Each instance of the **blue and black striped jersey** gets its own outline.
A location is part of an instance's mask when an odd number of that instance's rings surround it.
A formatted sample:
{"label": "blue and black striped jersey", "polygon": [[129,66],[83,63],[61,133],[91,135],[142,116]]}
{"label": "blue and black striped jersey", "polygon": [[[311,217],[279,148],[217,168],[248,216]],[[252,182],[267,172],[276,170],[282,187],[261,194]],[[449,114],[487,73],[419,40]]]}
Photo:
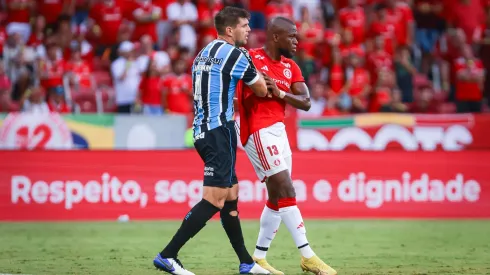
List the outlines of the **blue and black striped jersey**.
{"label": "blue and black striped jersey", "polygon": [[239,80],[243,80],[248,85],[252,85],[260,78],[251,59],[247,51],[236,47],[223,40],[216,39],[201,50],[194,60],[192,68],[193,91],[194,103],[194,119],[193,123],[194,135],[211,130],[224,124],[228,121],[232,120],[234,112],[234,107],[233,100],[235,93],[236,86]]}

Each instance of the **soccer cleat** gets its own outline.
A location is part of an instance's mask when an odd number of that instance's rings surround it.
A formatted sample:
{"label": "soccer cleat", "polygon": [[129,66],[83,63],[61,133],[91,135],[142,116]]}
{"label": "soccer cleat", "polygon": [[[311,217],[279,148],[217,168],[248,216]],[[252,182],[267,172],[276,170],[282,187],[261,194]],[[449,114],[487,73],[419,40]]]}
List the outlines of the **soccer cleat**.
{"label": "soccer cleat", "polygon": [[285,274],[281,271],[277,270],[268,263],[264,257],[264,259],[260,259],[255,257],[253,257],[253,260],[259,265],[263,268],[267,270],[272,274],[279,275],[283,275]]}
{"label": "soccer cleat", "polygon": [[271,274],[269,271],[263,268],[258,264],[254,262],[255,263],[250,264],[242,263],[239,267],[239,273],[242,274]]}
{"label": "soccer cleat", "polygon": [[307,271],[311,272],[316,275],[336,275],[337,273],[335,270],[323,262],[319,257],[315,255],[314,257],[308,258],[302,257],[301,262],[301,267],[303,271]]}
{"label": "soccer cleat", "polygon": [[195,274],[185,269],[180,261],[176,258],[164,258],[159,254],[154,258],[153,262],[154,266],[159,270],[175,275],[195,275]]}

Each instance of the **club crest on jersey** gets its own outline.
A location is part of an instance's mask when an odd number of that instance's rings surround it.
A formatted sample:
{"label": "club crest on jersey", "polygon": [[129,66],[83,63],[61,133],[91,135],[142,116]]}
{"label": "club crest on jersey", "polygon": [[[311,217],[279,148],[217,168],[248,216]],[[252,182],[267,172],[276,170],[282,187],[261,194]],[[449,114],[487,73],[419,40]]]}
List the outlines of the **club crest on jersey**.
{"label": "club crest on jersey", "polygon": [[292,75],[291,71],[288,69],[284,69],[283,73],[284,75],[287,79],[291,79]]}

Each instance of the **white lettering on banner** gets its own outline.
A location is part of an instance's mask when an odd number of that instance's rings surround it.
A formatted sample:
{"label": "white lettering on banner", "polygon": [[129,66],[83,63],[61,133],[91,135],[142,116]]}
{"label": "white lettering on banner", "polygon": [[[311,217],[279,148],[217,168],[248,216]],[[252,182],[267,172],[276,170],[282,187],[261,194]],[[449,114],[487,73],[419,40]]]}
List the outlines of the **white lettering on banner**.
{"label": "white lettering on banner", "polygon": [[[431,177],[428,173],[423,173],[418,177],[413,177],[409,172],[405,172],[398,178],[369,179],[363,171],[349,174],[348,178],[333,185],[325,178],[318,179],[311,187],[311,198],[322,203],[328,203],[334,197],[345,203],[364,203],[367,208],[374,209],[380,208],[386,202],[402,203],[413,202],[420,203],[435,202],[446,202],[455,203],[480,201],[481,184],[473,179],[466,179],[462,173],[456,173],[454,177],[446,181]],[[24,175],[15,175],[11,177],[11,203],[16,204],[22,203],[29,204],[63,204],[66,210],[74,209],[75,205],[83,202],[96,203],[138,204],[142,208],[147,207],[149,197],[142,189],[141,184],[134,180],[122,181],[117,177],[104,172],[99,180],[90,180],[85,183],[74,180],[57,180],[50,182],[43,180],[34,181]],[[154,186],[154,202],[159,204],[172,203],[186,203],[191,208],[202,199],[202,180],[193,180],[189,182],[181,180],[158,180]],[[265,184],[259,181],[241,180],[239,184],[239,197],[241,202],[247,203],[264,202],[268,198]],[[294,179],[293,183],[296,193],[297,201],[302,202],[308,199],[308,187],[304,181]]]}
{"label": "white lettering on banner", "polygon": [[59,204],[64,202],[65,209],[69,210],[73,208],[75,204],[81,203],[84,200],[89,203],[97,203],[101,202],[106,203],[110,202],[119,203],[126,203],[133,204],[139,202],[140,207],[145,207],[148,202],[148,195],[141,191],[141,187],[136,181],[130,180],[122,182],[115,176],[111,177],[108,173],[104,173],[101,177],[101,182],[94,180],[88,181],[85,185],[78,181],[54,181],[50,183],[41,180],[33,182],[29,177],[22,175],[15,175],[11,177],[11,202],[15,204],[22,202],[27,204],[31,203],[44,204],[46,203]]}
{"label": "white lettering on banner", "polygon": [[[185,182],[178,180],[175,181],[161,180],[155,184],[155,201],[158,203],[167,203],[171,202],[178,203],[188,202],[189,206],[191,207],[201,200],[202,196],[202,180],[192,180],[188,186]],[[247,180],[241,180],[239,183],[239,197],[241,202],[262,202],[268,199],[266,185],[258,180],[254,182]],[[306,184],[300,180],[294,180],[293,185],[295,188],[297,196],[297,201],[305,201],[307,196],[306,192],[307,192]]]}
{"label": "white lettering on banner", "polygon": [[407,172],[403,173],[401,181],[396,179],[382,180],[366,180],[365,174],[363,172],[350,174],[349,179],[341,181],[337,189],[337,195],[343,202],[364,202],[368,208],[378,208],[382,206],[384,202],[440,202],[444,201],[453,202],[461,202],[463,201],[474,202],[479,200],[481,188],[479,183],[474,180],[469,180],[465,181],[462,174],[458,174],[446,183],[438,179],[430,179],[429,175],[425,173],[418,179],[411,179],[411,175]]}
{"label": "white lettering on banner", "polygon": [[429,127],[415,126],[412,131],[403,126],[387,124],[381,127],[372,138],[364,129],[356,127],[349,127],[341,129],[332,137],[330,141],[319,131],[308,129],[298,129],[298,148],[303,151],[314,150],[325,150],[341,151],[352,145],[356,146],[362,150],[368,150],[383,151],[390,143],[394,142],[400,145],[404,149],[408,151],[422,150],[425,151],[435,151],[440,144],[444,151],[460,151],[473,142],[473,138],[471,133],[466,127],[459,125],[455,125],[451,126],[446,129],[442,127]]}
{"label": "white lettering on banner", "polygon": [[166,203],[173,202],[182,203],[188,201],[189,206],[191,207],[201,200],[202,196],[202,180],[193,180],[188,184],[184,182],[179,180],[171,182],[167,180],[159,180],[155,185],[155,201],[158,203]]}

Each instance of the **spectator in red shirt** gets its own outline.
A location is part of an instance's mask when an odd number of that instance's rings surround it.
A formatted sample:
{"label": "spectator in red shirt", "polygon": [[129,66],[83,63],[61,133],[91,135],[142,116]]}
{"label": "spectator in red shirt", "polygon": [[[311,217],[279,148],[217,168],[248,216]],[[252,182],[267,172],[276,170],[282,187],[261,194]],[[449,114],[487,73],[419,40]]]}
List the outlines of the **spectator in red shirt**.
{"label": "spectator in red shirt", "polygon": [[366,68],[370,71],[371,81],[372,85],[376,85],[379,73],[382,72],[393,73],[393,60],[392,56],[385,51],[384,43],[385,41],[384,37],[379,36],[375,38],[374,51],[369,54],[367,60]]}
{"label": "spectator in red shirt", "polygon": [[462,49],[466,44],[466,35],[462,29],[448,29],[447,33],[442,36],[437,43],[435,54],[436,57],[438,57],[438,65],[440,66],[442,85],[442,89],[445,91],[450,91],[449,100],[454,102],[455,88],[455,80],[456,78],[454,68],[455,68],[454,63],[456,59],[460,57],[462,53]]}
{"label": "spectator in red shirt", "polygon": [[413,41],[414,33],[415,28],[413,15],[411,7],[406,3],[402,1],[398,0],[385,0],[387,5],[387,15],[388,21],[392,23],[395,27],[396,44],[399,46],[404,46],[411,45]]}
{"label": "spectator in red shirt", "polygon": [[465,32],[466,36],[468,42],[471,43],[477,35],[475,31],[485,22],[485,18],[481,4],[480,0],[455,0],[451,1],[444,1],[444,10],[448,24],[453,27],[460,28]]}
{"label": "spectator in red shirt", "polygon": [[438,113],[438,108],[437,104],[434,99],[433,96],[434,91],[430,85],[426,85],[422,87],[416,92],[414,97],[415,101],[409,106],[409,112],[417,114],[434,114]]}
{"label": "spectator in red shirt", "polygon": [[266,23],[265,14],[264,16],[263,10],[264,12],[266,6],[267,0],[244,0],[245,4],[246,5],[251,14],[250,23],[250,27],[253,29],[258,29],[262,30],[265,29]]}
{"label": "spectator in red shirt", "polygon": [[31,34],[26,44],[28,46],[35,48],[42,44],[44,39],[44,35],[46,26],[46,22],[44,16],[42,15],[38,15],[33,22],[33,25]]}
{"label": "spectator in red shirt", "polygon": [[135,3],[135,8],[132,12],[132,19],[135,24],[135,27],[133,31],[133,41],[137,41],[144,35],[150,35],[153,41],[158,41],[157,30],[157,22],[161,19],[162,11],[160,7],[153,5],[151,0],[137,0]]}
{"label": "spectator in red shirt", "polygon": [[348,77],[349,84],[349,95],[352,99],[353,110],[356,112],[365,112],[367,108],[368,99],[369,93],[371,89],[369,72],[364,68],[363,69],[360,57],[355,54],[350,54],[350,65],[352,66]]}
{"label": "spectator in red shirt", "polygon": [[[86,36],[87,30],[86,26],[82,24],[83,25],[72,25],[73,40],[72,40],[70,44],[70,48],[74,45],[78,45],[80,48],[81,57],[92,69],[93,60],[95,53],[93,48],[91,44],[86,40]],[[68,59],[72,57],[71,56],[68,56],[64,59]],[[71,55],[70,51],[68,53]]]}
{"label": "spectator in red shirt", "polygon": [[382,3],[376,5],[376,18],[372,23],[370,27],[369,35],[370,39],[368,42],[368,49],[372,49],[374,43],[373,39],[378,36],[382,36],[384,39],[384,51],[393,56],[396,45],[396,38],[395,34],[396,28],[396,24],[388,19],[388,13],[386,5]]}
{"label": "spectator in red shirt", "polygon": [[82,59],[81,46],[77,43],[73,43],[71,49],[71,57],[70,61],[66,64],[66,72],[69,73],[70,79],[70,83],[77,91],[81,89],[79,88],[86,89],[90,89],[95,90],[95,84],[92,78],[92,72],[90,64],[86,61]]}
{"label": "spectator in red shirt", "polygon": [[355,44],[360,44],[365,42],[366,22],[366,18],[364,9],[358,5],[358,0],[349,0],[349,3],[347,7],[343,8],[339,11],[339,22],[341,27],[345,29],[348,28],[352,31],[354,39],[353,42]]}
{"label": "spectator in red shirt", "polygon": [[16,32],[21,33],[22,41],[26,42],[29,37],[31,32],[30,19],[30,15],[32,11],[35,6],[35,0],[6,0],[7,20],[8,24],[6,28],[7,28],[7,33],[11,28],[16,30]]}
{"label": "spectator in red shirt", "polygon": [[64,113],[71,113],[71,109],[66,102],[65,98],[65,94],[63,88],[61,87],[57,87],[55,88],[51,88],[49,92],[48,100],[47,104],[50,112]]}
{"label": "spectator in red shirt", "polygon": [[73,15],[75,7],[75,1],[71,0],[38,0],[36,9],[37,9],[38,14],[43,16],[46,20],[47,25],[47,29],[51,29],[53,31],[55,28],[58,18],[62,14]]}
{"label": "spectator in red shirt", "polygon": [[46,47],[47,54],[46,58],[39,62],[39,74],[41,85],[46,91],[48,91],[53,88],[59,87],[63,87],[63,77],[65,70],[65,65],[63,59],[59,59],[57,54],[59,49],[56,44],[47,44]]}
{"label": "spectator in red shirt", "polygon": [[123,20],[124,11],[122,5],[114,0],[103,0],[103,2],[95,4],[90,10],[88,28],[97,39],[98,44],[102,46],[101,49],[97,49],[97,53],[102,54],[106,48],[116,45],[118,42],[118,38]]}
{"label": "spectator in red shirt", "polygon": [[[490,6],[486,8],[486,22],[482,25],[481,30],[482,30],[478,42],[480,44],[480,48],[479,55],[483,63],[486,72],[490,71]],[[487,99],[487,103],[490,104],[490,74],[486,73],[485,76],[484,95]]]}
{"label": "spectator in red shirt", "polygon": [[201,42],[200,45],[206,45],[216,38],[217,34],[216,30],[214,26],[214,17],[222,8],[222,4],[214,0],[200,0],[197,7],[198,13],[198,26],[200,35],[199,36]]}
{"label": "spectator in red shirt", "polygon": [[322,41],[323,37],[323,27],[319,21],[313,21],[310,15],[307,7],[301,7],[301,21],[297,23],[298,35],[300,42],[301,46],[305,51],[307,58],[312,59],[316,56],[316,54],[318,47]]}
{"label": "spectator in red shirt", "polygon": [[355,54],[363,59],[365,58],[365,52],[364,48],[362,44],[354,44],[353,41],[354,41],[353,32],[348,28],[343,30],[342,37],[342,41],[339,47],[341,54],[344,59],[348,59],[351,54]]}
{"label": "spectator in red shirt", "polygon": [[186,67],[186,62],[182,60],[179,60],[174,63],[174,74],[171,74],[166,77],[164,84],[163,105],[166,111],[173,113],[188,114],[193,111],[192,102],[192,78],[189,74],[185,73]]}
{"label": "spectator in red shirt", "polygon": [[329,97],[336,97],[342,93],[347,92],[346,77],[342,60],[341,52],[336,48],[332,51],[332,61],[328,68],[327,89]]}
{"label": "spectator in red shirt", "polygon": [[4,46],[7,41],[7,34],[6,30],[4,26],[0,25],[0,57],[4,58],[3,57],[3,52]]}
{"label": "spectator in red shirt", "polygon": [[291,5],[284,0],[271,0],[266,6],[265,10],[265,14],[267,21],[268,21],[273,18],[279,16],[285,17],[290,19],[293,20],[293,9]]}
{"label": "spectator in red shirt", "polygon": [[481,112],[481,107],[483,92],[483,83],[485,75],[485,71],[483,67],[483,64],[480,59],[474,57],[471,47],[468,45],[463,47],[462,56],[456,60],[454,66],[455,66],[456,82],[456,100],[457,110],[459,113],[474,112]]}
{"label": "spectator in red shirt", "polygon": [[148,115],[163,115],[162,100],[162,80],[155,61],[150,59],[147,70],[144,74],[140,83],[138,96],[136,100],[136,105],[142,105],[143,109],[143,114]]}

